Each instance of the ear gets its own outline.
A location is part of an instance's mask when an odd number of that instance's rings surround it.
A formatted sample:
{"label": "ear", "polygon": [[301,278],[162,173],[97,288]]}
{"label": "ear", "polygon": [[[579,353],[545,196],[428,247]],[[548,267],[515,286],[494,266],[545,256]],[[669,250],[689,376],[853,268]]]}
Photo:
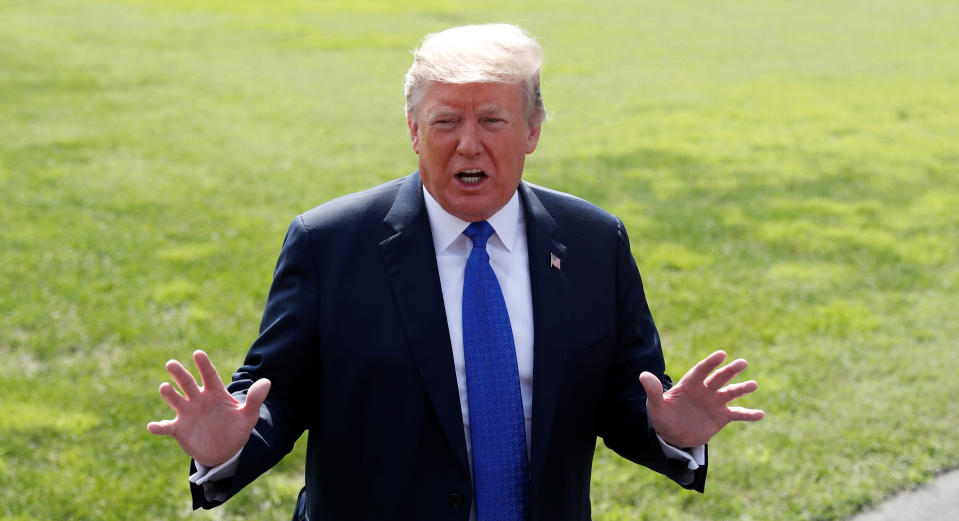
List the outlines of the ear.
{"label": "ear", "polygon": [[531,127],[528,135],[527,140],[526,154],[532,154],[535,150],[537,146],[541,131],[542,126],[541,124]]}
{"label": "ear", "polygon": [[412,116],[408,112],[407,117],[407,124],[409,129],[412,146],[415,153],[418,154],[420,153],[419,146],[419,137],[418,133],[419,129],[417,122],[413,120]]}

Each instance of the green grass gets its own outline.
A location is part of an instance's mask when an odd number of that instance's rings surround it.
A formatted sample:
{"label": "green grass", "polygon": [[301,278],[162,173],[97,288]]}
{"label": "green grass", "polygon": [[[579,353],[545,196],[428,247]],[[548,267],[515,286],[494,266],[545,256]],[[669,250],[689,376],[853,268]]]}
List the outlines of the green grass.
{"label": "green grass", "polygon": [[[228,2],[7,0],[0,5],[0,368],[0,519],[169,519],[187,516],[186,460],[173,441],[147,435],[145,422],[170,415],[156,391],[165,361],[204,346],[227,377],[253,339],[283,232],[293,215],[331,198],[403,175],[416,168],[403,119],[402,78],[420,36],[461,22],[518,22],[537,34],[547,53],[543,92],[553,117],[527,167],[527,179],[584,196],[620,215],[627,224],[674,377],[717,346],[748,359],[761,390],[742,402],[768,411],[761,424],[731,426],[713,441],[707,494],[687,493],[599,447],[593,476],[593,512],[597,520],[836,520],[959,463],[959,349],[959,95],[959,5],[949,1],[725,2],[417,2]],[[288,519],[302,479],[303,447],[229,503],[196,519]]]}

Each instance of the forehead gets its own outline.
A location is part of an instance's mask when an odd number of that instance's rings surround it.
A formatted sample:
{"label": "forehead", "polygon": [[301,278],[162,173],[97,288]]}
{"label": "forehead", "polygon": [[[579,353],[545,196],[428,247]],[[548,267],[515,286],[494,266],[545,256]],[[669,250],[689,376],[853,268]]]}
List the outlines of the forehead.
{"label": "forehead", "polygon": [[522,83],[477,83],[455,84],[434,82],[425,87],[421,103],[423,109],[429,112],[446,109],[451,110],[495,110],[518,111],[522,110],[523,88]]}

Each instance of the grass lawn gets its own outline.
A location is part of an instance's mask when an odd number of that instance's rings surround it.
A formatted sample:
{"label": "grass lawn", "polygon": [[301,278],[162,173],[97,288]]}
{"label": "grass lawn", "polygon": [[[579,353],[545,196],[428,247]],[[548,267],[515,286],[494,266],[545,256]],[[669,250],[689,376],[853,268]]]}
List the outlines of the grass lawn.
{"label": "grass lawn", "polygon": [[[187,461],[173,441],[148,435],[146,421],[171,416],[155,388],[166,376],[162,363],[205,347],[226,379],[253,340],[284,230],[293,216],[323,201],[409,173],[416,167],[403,118],[402,83],[412,48],[423,34],[461,23],[500,21],[519,23],[537,35],[547,52],[543,95],[552,114],[525,178],[590,199],[620,216],[627,225],[674,377],[718,346],[748,359],[761,389],[742,404],[767,410],[763,423],[732,426],[713,439],[706,495],[693,494],[598,447],[592,482],[593,514],[596,520],[839,520],[899,489],[920,483],[959,463],[959,320],[959,4],[953,1],[669,2],[370,2],[122,0],[3,0],[0,4],[0,368],[0,521],[172,519],[188,516]],[[288,519],[302,481],[303,445],[227,505],[192,519]]]}

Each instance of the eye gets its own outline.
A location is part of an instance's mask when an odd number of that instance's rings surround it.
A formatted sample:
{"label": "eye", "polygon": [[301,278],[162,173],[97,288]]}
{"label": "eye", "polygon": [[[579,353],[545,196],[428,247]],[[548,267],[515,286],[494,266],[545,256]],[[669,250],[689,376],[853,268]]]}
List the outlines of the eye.
{"label": "eye", "polygon": [[431,126],[440,129],[448,129],[453,128],[456,124],[456,120],[452,118],[442,117],[444,118],[437,118],[431,122]]}

